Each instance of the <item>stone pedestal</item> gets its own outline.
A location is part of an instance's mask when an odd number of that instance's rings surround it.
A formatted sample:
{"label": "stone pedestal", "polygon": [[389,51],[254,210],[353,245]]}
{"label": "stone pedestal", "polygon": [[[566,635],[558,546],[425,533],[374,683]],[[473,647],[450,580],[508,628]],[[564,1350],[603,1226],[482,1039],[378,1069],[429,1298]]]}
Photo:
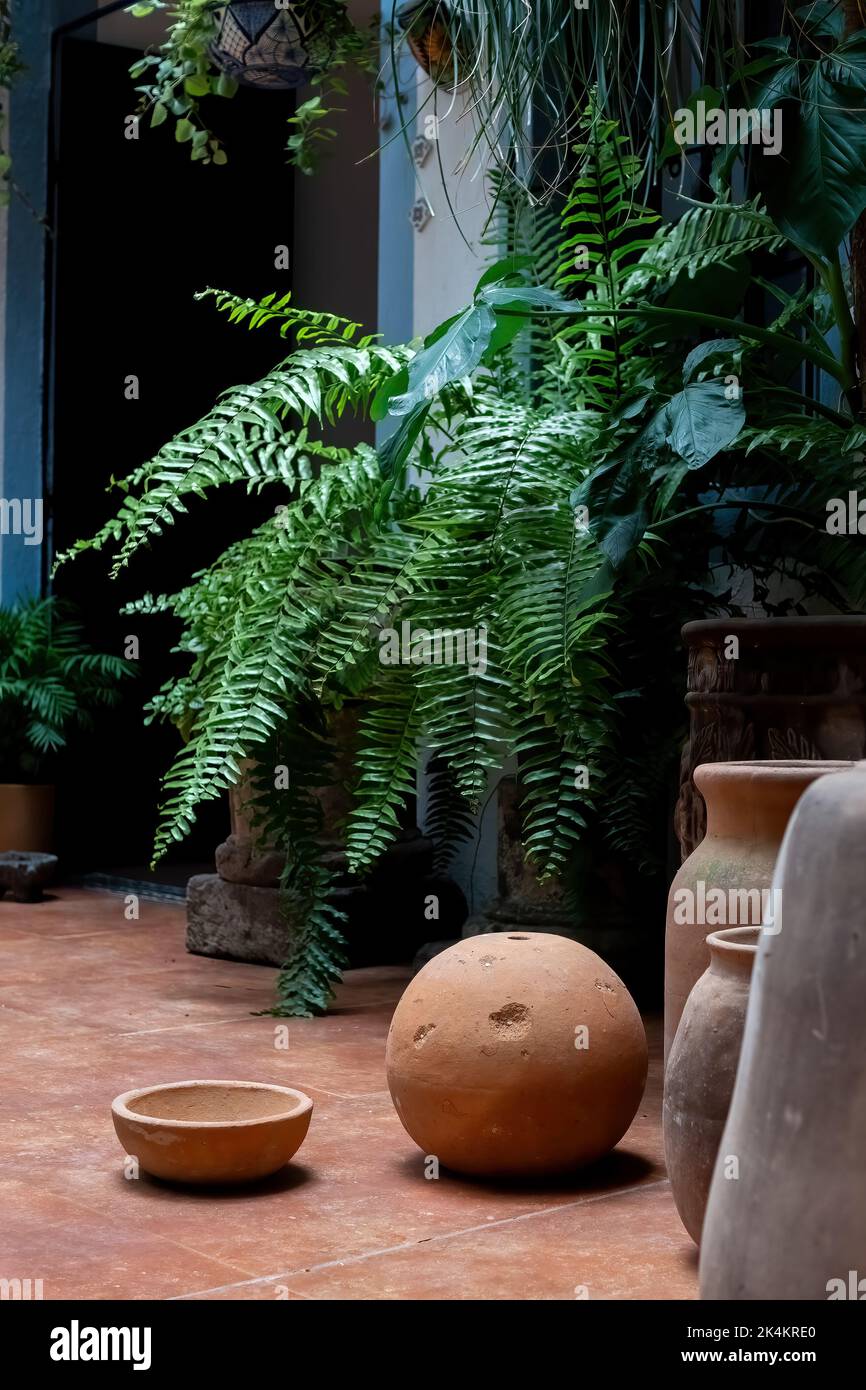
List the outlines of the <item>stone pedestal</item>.
{"label": "stone pedestal", "polygon": [[[337,872],[331,903],[347,917],[342,929],[346,940],[350,967],[406,963],[433,932],[457,935],[466,916],[465,900],[454,883],[432,874],[433,842],[418,834],[392,847],[363,882],[345,872],[345,859],[340,851],[323,851],[323,861]],[[294,925],[291,896],[284,901],[276,884],[242,883],[213,874],[196,876],[188,882],[186,948],[192,953],[278,966],[287,959]],[[438,918],[429,916],[434,900]]]}

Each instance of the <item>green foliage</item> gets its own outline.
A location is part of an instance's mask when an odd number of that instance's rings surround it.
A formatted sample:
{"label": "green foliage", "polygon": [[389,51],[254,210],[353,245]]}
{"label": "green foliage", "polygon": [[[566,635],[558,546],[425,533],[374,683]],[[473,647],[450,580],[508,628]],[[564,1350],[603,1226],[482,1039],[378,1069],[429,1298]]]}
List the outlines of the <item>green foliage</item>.
{"label": "green foliage", "polygon": [[[148,115],[151,128],[174,118],[175,141],[189,146],[191,160],[219,166],[228,162],[227,150],[202,116],[202,102],[212,97],[233,98],[239,84],[216,66],[210,48],[218,36],[223,5],[212,0],[142,0],[128,8],[134,17],[145,17],[157,10],[167,10],[169,22],[166,39],[156,53],[148,53],[133,64],[129,72],[134,79],[148,79],[136,88],[140,95],[139,113]],[[324,88],[332,96],[346,93],[338,73],[352,63],[369,73],[375,70],[376,37],[373,28],[359,31],[350,21],[345,0],[296,0],[294,8],[303,22],[309,18],[308,50],[313,84]],[[336,138],[337,131],[321,122],[336,111],[319,95],[306,100],[288,120],[290,131],[286,147],[290,163],[306,174],[315,173],[322,145]]]}
{"label": "green foliage", "polygon": [[[325,1007],[341,965],[342,942],[320,853],[316,788],[328,783],[333,714],[349,699],[363,702],[347,838],[350,865],[364,872],[393,840],[414,787],[419,748],[434,768],[431,823],[440,839],[441,863],[468,829],[505,757],[517,758],[525,847],[543,876],[560,875],[611,846],[653,873],[665,859],[665,830],[658,803],[672,777],[681,724],[679,626],[709,612],[792,612],[815,595],[843,610],[866,592],[859,539],[826,535],[826,498],[843,495],[863,477],[863,435],[844,398],[835,410],[790,387],[791,369],[808,359],[842,379],[845,369],[823,340],[839,304],[823,287],[777,298],[775,323],[752,322],[749,286],[765,287],[784,240],[758,201],[692,206],[677,227],[664,226],[636,199],[638,164],[612,123],[591,120],[556,251],[536,252],[549,233],[545,214],[503,195],[498,212],[514,242],[482,278],[469,307],[419,343],[388,350],[340,318],[297,311],[286,298],[255,302],[209,291],[232,321],[298,335],[298,347],[258,383],[225,393],[214,409],[126,479],[120,513],[85,545],[113,545],[117,568],[182,516],[187,498],[226,484],[277,488],[275,517],[233,545],[177,596],[142,599],[136,610],[174,612],[191,670],[158,694],[148,716],[174,719],[187,739],[165,781],[156,852],[187,833],[198,804],[238,782],[248,758],[259,764],[261,809],[269,840],[287,851],[285,901],[294,926],[292,955],[279,979],[278,1011],[308,1013]],[[387,658],[389,636],[405,626],[410,633],[471,632],[478,660],[449,662]],[[396,431],[382,448],[337,449],[323,440],[328,423],[352,410],[394,420]],[[290,793],[268,786],[270,768],[290,767]],[[727,273],[726,301],[719,312],[715,280]]]}
{"label": "green foliage", "polygon": [[759,109],[776,108],[781,112],[784,132],[784,171],[778,158],[762,153],[755,163],[755,178],[773,218],[784,233],[811,254],[832,260],[846,233],[866,207],[866,144],[862,116],[866,87],[866,29],[843,40],[844,15],[837,6],[832,17],[808,5],[803,10],[803,28],[771,51],[771,61],[762,70],[750,103]]}
{"label": "green foliage", "polygon": [[135,667],[120,657],[94,651],[83,641],[80,624],[54,598],[25,600],[11,607],[0,607],[0,782],[37,779],[47,757],[63,748],[73,730],[92,728],[94,711],[100,706],[113,705],[118,698],[117,681],[133,673]]}

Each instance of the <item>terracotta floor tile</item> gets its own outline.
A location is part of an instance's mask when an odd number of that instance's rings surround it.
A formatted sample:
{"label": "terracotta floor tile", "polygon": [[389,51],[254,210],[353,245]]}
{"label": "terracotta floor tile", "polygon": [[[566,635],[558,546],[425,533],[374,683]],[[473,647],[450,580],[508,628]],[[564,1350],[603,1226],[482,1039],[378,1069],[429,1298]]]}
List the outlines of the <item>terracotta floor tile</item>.
{"label": "terracotta floor tile", "polygon": [[278,1284],[308,1298],[348,1300],[626,1300],[693,1299],[697,1297],[695,1248],[678,1222],[667,1182],[634,1191],[589,1199],[548,1211],[508,1218],[440,1237],[433,1236],[408,1248],[375,1251],[308,1271],[288,1270],[268,1283],[214,1291],[215,1297],[268,1298],[271,1286]]}
{"label": "terracotta floor tile", "polygon": [[[23,907],[11,925],[0,917],[0,1044],[7,1067],[0,1099],[0,1200],[18,1214],[4,1229],[0,1275],[44,1278],[47,1297],[382,1298],[573,1297],[578,1263],[593,1298],[695,1296],[696,1277],[690,1247],[663,1181],[658,1028],[650,1028],[656,1060],[640,1113],[614,1156],[571,1180],[522,1186],[472,1182],[444,1172],[436,1182],[424,1179],[424,1157],[401,1128],[387,1094],[383,1050],[390,1016],[409,974],[398,966],[350,972],[326,1018],[288,1021],[288,1049],[280,1048],[282,1021],[251,1015],[271,1002],[274,970],[185,955],[183,909],[172,905],[143,903],[140,922],[118,925],[118,896],[61,890],[53,902]],[[128,1181],[108,1110],[114,1095],[133,1086],[192,1077],[269,1080],[307,1090],[315,1101],[313,1123],[297,1162],[258,1187],[218,1192],[177,1189],[145,1177]]]}
{"label": "terracotta floor tile", "polygon": [[67,1198],[38,1189],[24,1174],[16,1178],[0,1180],[0,1276],[7,1278],[43,1279],[44,1299],[165,1299],[200,1285],[202,1276],[211,1284],[224,1285],[242,1277],[236,1267],[210,1259],[173,1241],[146,1235],[95,1217],[95,1213]]}

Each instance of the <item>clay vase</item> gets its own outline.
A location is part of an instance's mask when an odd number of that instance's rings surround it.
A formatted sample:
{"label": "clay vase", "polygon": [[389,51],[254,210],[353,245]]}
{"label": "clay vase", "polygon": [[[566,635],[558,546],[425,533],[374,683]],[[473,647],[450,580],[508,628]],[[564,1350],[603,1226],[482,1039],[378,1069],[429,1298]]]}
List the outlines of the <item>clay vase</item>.
{"label": "clay vase", "polygon": [[664,1086],[663,1131],[666,1166],[678,1212],[691,1238],[699,1244],[715,1161],[727,1117],[742,1041],[752,968],[761,928],[745,926],[712,933],[707,939],[711,962],[689,995],[669,1057]]}
{"label": "clay vase", "polygon": [[686,700],[690,721],[689,741],[683,752],[675,826],[685,860],[705,834],[705,806],[694,788],[692,775],[696,767],[711,762],[762,759],[855,760],[866,757],[866,616],[830,615],[762,618],[717,618],[688,623],[681,632],[688,652],[688,691]]}
{"label": "clay vase", "polygon": [[866,1205],[863,1182],[866,1147],[866,862],[866,763],[850,772],[821,779],[806,792],[793,817],[780,854],[775,883],[781,893],[784,911],[782,931],[762,934],[756,960],[736,1084],[712,1182],[702,1238],[700,1272],[702,1298],[726,1300],[827,1300],[866,1296]]}
{"label": "clay vase", "polygon": [[630,1125],[642,1097],[647,1071],[647,1043],[639,1012],[621,981],[597,955],[565,937],[536,933],[495,933],[463,940],[435,957],[416,975],[397,1006],[388,1037],[386,1058],[388,1085],[402,1125],[427,1156],[435,1156],[444,1167],[471,1174],[512,1177],[567,1171],[595,1161],[614,1147]]}
{"label": "clay vase", "polygon": [[5,784],[0,784],[0,852],[10,851],[48,853],[53,849],[53,836],[55,789],[53,785],[43,784]]}
{"label": "clay vase", "polygon": [[761,925],[764,909],[772,910],[771,886],[776,859],[789,818],[800,796],[812,782],[828,773],[852,767],[848,762],[791,761],[738,762],[707,764],[696,769],[693,779],[707,806],[707,833],[702,842],[682,865],[674,878],[669,895],[665,947],[664,1054],[667,1061],[687,998],[710,962],[706,938],[711,931],[729,926]]}

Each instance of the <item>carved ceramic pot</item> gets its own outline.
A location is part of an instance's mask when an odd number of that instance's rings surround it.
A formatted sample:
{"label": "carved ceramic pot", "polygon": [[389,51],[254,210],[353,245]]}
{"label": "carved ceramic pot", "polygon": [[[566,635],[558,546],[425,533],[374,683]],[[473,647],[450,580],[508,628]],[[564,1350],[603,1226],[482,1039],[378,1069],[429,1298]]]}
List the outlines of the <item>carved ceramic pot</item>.
{"label": "carved ceramic pot", "polygon": [[693,784],[693,772],[701,764],[725,761],[781,759],[854,760],[866,757],[866,617],[856,616],[737,619],[725,618],[688,623],[682,630],[688,653],[688,693],[686,699],[690,720],[690,737],[683,754],[675,825],[684,860],[704,837],[705,807]]}
{"label": "carved ceramic pot", "polygon": [[426,1155],[436,1157],[443,1166],[467,1173],[492,1176],[534,1175],[571,1170],[600,1158],[616,1145],[631,1123],[642,1097],[647,1071],[647,1043],[639,1012],[620,979],[592,952],[565,937],[538,932],[489,934],[462,941],[433,958],[415,977],[397,1006],[389,1032],[386,1055],[388,1083],[400,1122]]}
{"label": "carved ceramic pot", "polygon": [[663,1128],[666,1165],[677,1210],[692,1239],[699,1244],[713,1170],[732,1095],[743,1034],[751,974],[761,928],[746,926],[714,932],[707,939],[711,962],[689,995],[670,1054],[664,1083]]}
{"label": "carved ceramic pot", "polygon": [[701,766],[695,771],[695,784],[707,804],[707,830],[705,838],[677,872],[669,893],[665,946],[664,1049],[666,1063],[689,994],[709,964],[708,933],[729,926],[758,926],[778,909],[771,890],[774,868],[783,836],[794,807],[805,789],[820,776],[852,766],[842,762],[791,761],[718,763]]}
{"label": "carved ceramic pot", "polygon": [[866,1206],[863,1175],[866,1150],[866,853],[866,764],[852,771],[818,780],[804,795],[795,812],[781,850],[775,883],[784,898],[784,923],[779,934],[762,933],[755,964],[738,1074],[713,1178],[703,1231],[700,1268],[701,1296],[708,1299],[785,1300],[862,1299],[866,1291]]}

